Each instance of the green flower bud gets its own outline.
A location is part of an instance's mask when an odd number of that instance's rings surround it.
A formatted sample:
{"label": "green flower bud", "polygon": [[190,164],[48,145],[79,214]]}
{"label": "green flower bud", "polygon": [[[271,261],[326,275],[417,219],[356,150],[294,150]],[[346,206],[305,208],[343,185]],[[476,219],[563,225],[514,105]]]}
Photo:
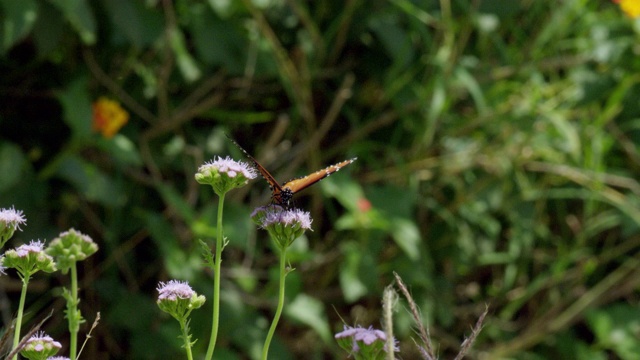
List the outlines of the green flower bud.
{"label": "green flower bud", "polygon": [[74,263],[83,260],[97,252],[98,246],[90,237],[72,228],[72,229],[62,233],[52,241],[46,250],[46,253],[54,257],[58,266],[63,273],[67,273]]}
{"label": "green flower bud", "polygon": [[43,332],[40,332],[28,339],[24,347],[20,352],[22,356],[28,359],[35,360],[45,360],[50,357],[55,355],[62,347],[60,343],[54,340]]}

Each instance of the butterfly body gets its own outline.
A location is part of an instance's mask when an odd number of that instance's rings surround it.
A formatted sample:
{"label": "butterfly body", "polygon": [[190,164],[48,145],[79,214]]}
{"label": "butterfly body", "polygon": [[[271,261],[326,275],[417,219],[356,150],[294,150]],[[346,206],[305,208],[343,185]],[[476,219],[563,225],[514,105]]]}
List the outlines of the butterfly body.
{"label": "butterfly body", "polygon": [[272,194],[272,202],[281,206],[290,207],[292,198],[294,194],[312,185],[338,171],[342,168],[354,162],[358,158],[353,158],[327,167],[302,177],[292,179],[280,185],[270,173],[236,142],[230,138],[230,139],[253,163],[262,176],[269,184]]}

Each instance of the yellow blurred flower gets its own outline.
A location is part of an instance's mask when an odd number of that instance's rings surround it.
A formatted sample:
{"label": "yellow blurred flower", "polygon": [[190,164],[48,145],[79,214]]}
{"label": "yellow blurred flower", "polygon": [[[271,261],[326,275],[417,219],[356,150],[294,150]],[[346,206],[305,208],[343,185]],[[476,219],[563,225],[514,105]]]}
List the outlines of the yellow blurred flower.
{"label": "yellow blurred flower", "polygon": [[622,11],[632,18],[640,17],[640,0],[614,0],[614,2],[618,3]]}
{"label": "yellow blurred flower", "polygon": [[97,132],[101,132],[105,138],[111,138],[128,122],[129,116],[128,112],[122,108],[118,102],[101,96],[97,101],[93,103],[93,130]]}

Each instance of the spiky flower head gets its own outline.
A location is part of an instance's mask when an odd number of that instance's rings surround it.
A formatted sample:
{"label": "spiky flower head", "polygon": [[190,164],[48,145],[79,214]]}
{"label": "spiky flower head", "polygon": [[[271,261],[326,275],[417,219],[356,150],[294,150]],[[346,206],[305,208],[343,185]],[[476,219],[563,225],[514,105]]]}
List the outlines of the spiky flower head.
{"label": "spiky flower head", "polygon": [[241,161],[236,161],[228,157],[224,158],[219,157],[206,163],[199,167],[198,171],[195,175],[196,181],[202,184],[211,185],[216,193],[216,194],[221,195],[235,188],[241,187],[247,184],[249,179],[254,179],[257,175],[256,171],[253,167],[246,163]]}
{"label": "spiky flower head", "polygon": [[[344,330],[334,336],[340,346],[356,359],[371,360],[381,360],[385,359],[387,350],[386,343],[387,338],[385,332],[371,327],[365,328],[359,326],[355,327],[344,325]],[[393,350],[395,352],[400,351],[396,345]],[[394,343],[397,342],[394,338]]]}
{"label": "spiky flower head", "polygon": [[309,213],[295,208],[287,209],[277,205],[272,205],[264,207],[258,207],[251,215],[252,219],[262,228],[267,230],[277,247],[282,250],[288,247],[307,230],[311,229],[312,220]]}
{"label": "spiky flower head", "polygon": [[38,271],[43,271],[49,273],[53,272],[57,270],[54,259],[44,251],[44,242],[39,240],[35,241],[32,241],[28,244],[24,244],[14,249],[8,250],[1,259],[2,263],[0,265],[9,268],[15,268],[23,279],[29,277]]}
{"label": "spiky flower head", "polygon": [[168,313],[179,321],[184,321],[189,315],[191,311],[200,307],[204,304],[206,298],[202,295],[198,295],[189,285],[187,281],[170,280],[168,283],[160,282],[157,288],[159,294],[157,302],[158,305],[161,310]]}
{"label": "spiky flower head", "polygon": [[30,338],[27,341],[24,347],[21,351],[20,354],[26,358],[34,360],[45,360],[49,357],[54,356],[62,347],[60,343],[54,340],[43,332],[38,332]]}
{"label": "spiky flower head", "polygon": [[13,207],[9,209],[0,208],[0,248],[4,247],[5,243],[11,238],[16,230],[21,230],[19,225],[26,224],[26,219],[21,210],[16,210]]}
{"label": "spiky flower head", "polygon": [[63,273],[67,273],[70,268],[75,262],[83,260],[97,252],[99,246],[88,236],[72,228],[70,230],[63,232],[49,244],[46,250],[46,253],[54,257],[58,267]]}

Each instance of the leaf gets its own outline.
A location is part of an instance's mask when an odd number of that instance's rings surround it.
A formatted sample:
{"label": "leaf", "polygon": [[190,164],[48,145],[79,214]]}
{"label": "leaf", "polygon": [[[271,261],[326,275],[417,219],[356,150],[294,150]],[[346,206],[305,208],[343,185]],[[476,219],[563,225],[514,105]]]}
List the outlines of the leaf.
{"label": "leaf", "polygon": [[86,86],[86,78],[80,77],[71,81],[65,89],[57,94],[64,111],[63,116],[64,121],[71,129],[74,137],[81,138],[91,136],[92,116],[91,101]]}
{"label": "leaf", "polygon": [[373,259],[369,253],[360,249],[359,244],[353,242],[349,242],[344,244],[342,248],[345,258],[341,266],[339,276],[340,284],[344,297],[347,302],[354,302],[368,293],[369,285],[373,286],[377,278],[377,273]]}
{"label": "leaf", "polygon": [[0,192],[6,191],[20,181],[22,173],[22,168],[25,164],[26,159],[21,150],[15,145],[8,143],[0,143],[0,175]]}
{"label": "leaf", "polygon": [[123,205],[126,201],[126,196],[110,177],[104,173],[96,166],[75,155],[64,155],[56,165],[56,175],[74,185],[77,190],[90,201],[95,201],[109,207],[114,207]]}
{"label": "leaf", "polygon": [[391,221],[391,233],[393,238],[396,243],[413,262],[420,258],[420,249],[419,245],[421,241],[419,230],[414,222],[403,218],[396,218]]}
{"label": "leaf", "polygon": [[0,18],[1,22],[0,31],[0,39],[2,43],[1,53],[3,53],[29,34],[35,22],[38,15],[38,8],[35,0],[0,0]]}
{"label": "leaf", "polygon": [[139,1],[119,0],[108,0],[102,2],[113,24],[113,31],[117,34],[129,40],[132,45],[138,48],[142,48],[150,45],[160,37],[162,36],[163,26],[163,21],[162,14],[151,6],[145,6],[144,2]]}
{"label": "leaf", "polygon": [[310,296],[303,294],[299,294],[294,300],[285,307],[285,312],[289,317],[309,326],[317,332],[325,343],[330,343],[332,337],[329,325],[326,316],[324,307],[322,302]]}
{"label": "leaf", "polygon": [[87,0],[49,0],[49,2],[58,8],[66,19],[76,31],[85,45],[93,45],[96,41],[96,22],[90,7],[89,6]]}

